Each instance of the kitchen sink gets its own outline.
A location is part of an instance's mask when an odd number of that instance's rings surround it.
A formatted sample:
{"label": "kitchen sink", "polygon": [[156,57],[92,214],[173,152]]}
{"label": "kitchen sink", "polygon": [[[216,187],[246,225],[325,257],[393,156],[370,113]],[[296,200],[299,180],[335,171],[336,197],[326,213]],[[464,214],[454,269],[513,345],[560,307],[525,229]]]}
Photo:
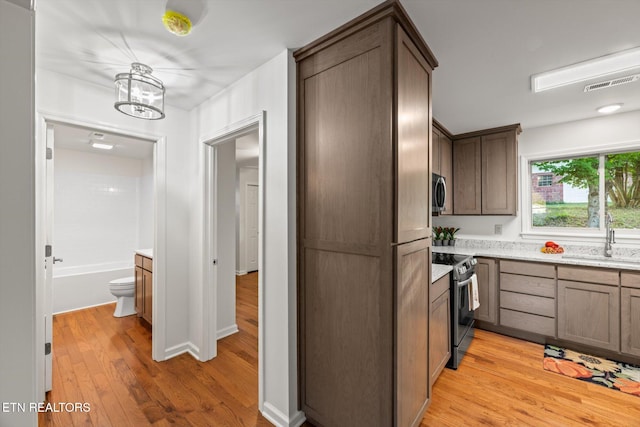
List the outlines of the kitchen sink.
{"label": "kitchen sink", "polygon": [[612,256],[613,257],[607,257],[603,255],[579,254],[563,254],[561,258],[568,259],[585,260],[589,260],[601,262],[631,264],[640,265],[640,258],[632,258]]}

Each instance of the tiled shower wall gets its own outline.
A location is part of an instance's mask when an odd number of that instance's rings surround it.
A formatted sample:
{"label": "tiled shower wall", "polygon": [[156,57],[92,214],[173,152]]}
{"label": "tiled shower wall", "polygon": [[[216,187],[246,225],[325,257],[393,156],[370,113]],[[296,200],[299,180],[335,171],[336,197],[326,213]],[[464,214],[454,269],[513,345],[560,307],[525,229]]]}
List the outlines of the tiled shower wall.
{"label": "tiled shower wall", "polygon": [[54,226],[54,255],[65,260],[55,265],[54,272],[56,276],[132,266],[134,250],[153,246],[153,166],[152,159],[143,160],[62,149],[55,149]]}

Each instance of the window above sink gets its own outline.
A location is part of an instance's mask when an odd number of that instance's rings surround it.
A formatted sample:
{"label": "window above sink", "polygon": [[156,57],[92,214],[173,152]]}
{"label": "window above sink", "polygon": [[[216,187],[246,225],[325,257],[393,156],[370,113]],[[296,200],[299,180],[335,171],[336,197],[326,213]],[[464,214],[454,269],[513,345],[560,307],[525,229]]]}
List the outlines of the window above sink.
{"label": "window above sink", "polygon": [[605,214],[610,213],[613,217],[614,221],[612,226],[621,240],[637,243],[640,238],[640,143],[636,142],[623,147],[606,147],[588,152],[566,152],[556,155],[549,153],[548,157],[522,158],[522,236],[539,238],[543,236],[556,237],[568,237],[594,241],[598,241],[605,238]]}

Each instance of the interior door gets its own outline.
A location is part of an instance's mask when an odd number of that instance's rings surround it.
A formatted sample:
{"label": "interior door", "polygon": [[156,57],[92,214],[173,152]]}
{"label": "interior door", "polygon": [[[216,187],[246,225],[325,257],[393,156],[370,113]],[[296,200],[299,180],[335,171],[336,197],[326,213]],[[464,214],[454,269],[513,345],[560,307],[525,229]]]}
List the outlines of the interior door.
{"label": "interior door", "polygon": [[246,258],[247,266],[246,270],[249,272],[258,270],[258,235],[259,231],[258,226],[258,186],[253,184],[247,184],[246,193]]}
{"label": "interior door", "polygon": [[54,198],[54,161],[53,157],[54,147],[54,126],[48,123],[46,131],[46,147],[47,151],[46,172],[45,197],[45,243],[46,247],[45,254],[45,276],[44,299],[45,344],[45,391],[50,391],[52,387],[52,326],[53,304],[52,298],[53,272],[53,265],[55,259],[53,255],[53,228]]}

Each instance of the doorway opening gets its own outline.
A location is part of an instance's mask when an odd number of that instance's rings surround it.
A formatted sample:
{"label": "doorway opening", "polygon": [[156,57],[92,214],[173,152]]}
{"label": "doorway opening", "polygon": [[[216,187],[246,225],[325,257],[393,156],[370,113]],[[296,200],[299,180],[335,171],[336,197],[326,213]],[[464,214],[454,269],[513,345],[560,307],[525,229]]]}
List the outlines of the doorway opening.
{"label": "doorway opening", "polygon": [[[47,248],[43,271],[37,271],[38,290],[43,296],[45,320],[45,341],[50,349],[44,360],[44,392],[51,390],[55,343],[53,339],[53,315],[114,302],[115,297],[108,284],[111,280],[134,276],[134,252],[139,249],[150,249],[154,255],[155,272],[151,286],[156,297],[153,306],[158,305],[156,300],[164,300],[165,281],[164,266],[164,215],[161,208],[164,204],[165,192],[165,138],[86,122],[40,115],[38,122],[37,151],[47,153],[47,159],[36,163],[37,231],[37,244]],[[155,310],[151,348],[153,360],[163,360],[164,336],[164,312]]]}
{"label": "doorway opening", "polygon": [[[263,236],[264,178],[265,112],[236,123],[228,126],[202,141],[205,145],[204,225],[205,235],[204,239],[203,334],[203,351],[200,360],[210,360],[218,355],[218,340],[238,332],[238,326],[246,325],[247,329],[257,329],[258,407],[262,411],[263,401],[263,314],[262,305],[264,294],[263,279],[263,255],[264,241]],[[242,304],[246,304],[246,289],[251,296],[251,285],[257,300],[257,316],[255,320],[243,318],[244,312],[239,314]]]}

